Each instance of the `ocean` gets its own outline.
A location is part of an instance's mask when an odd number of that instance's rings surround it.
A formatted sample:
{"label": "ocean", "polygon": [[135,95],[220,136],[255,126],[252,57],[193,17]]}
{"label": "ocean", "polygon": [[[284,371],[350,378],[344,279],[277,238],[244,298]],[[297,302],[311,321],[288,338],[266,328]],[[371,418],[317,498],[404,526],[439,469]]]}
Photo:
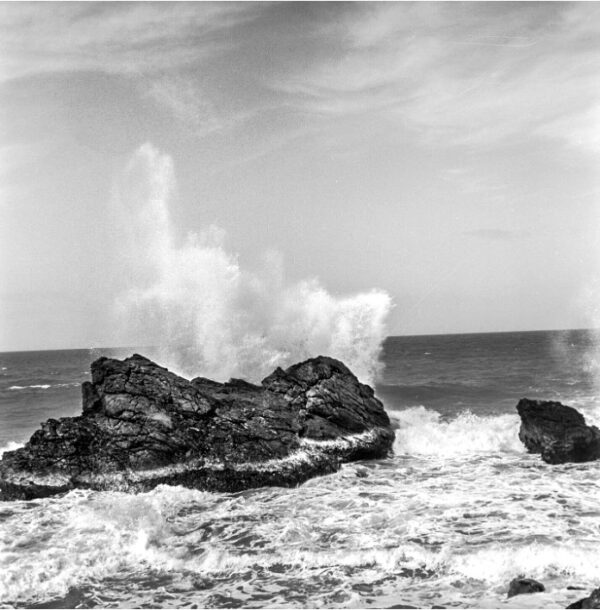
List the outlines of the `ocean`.
{"label": "ocean", "polygon": [[[597,347],[600,343],[599,331],[577,330],[387,338],[382,348],[383,373],[375,388],[396,428],[394,455],[384,460],[347,464],[336,474],[313,479],[295,489],[264,488],[233,494],[210,493],[166,486],[136,496],[113,492],[75,491],[61,497],[25,502],[0,502],[0,603],[3,607],[292,608],[478,607],[483,608],[539,607],[562,608],[600,586],[600,463],[551,466],[525,451],[518,438],[519,420],[515,408],[520,397],[558,400],[582,410],[589,423],[600,423]],[[80,384],[89,377],[89,363],[100,355],[127,356],[132,350],[92,350],[0,353],[0,451],[18,447],[46,418],[76,415],[81,411]],[[544,593],[506,598],[509,581],[519,575],[538,579],[547,587]]]}

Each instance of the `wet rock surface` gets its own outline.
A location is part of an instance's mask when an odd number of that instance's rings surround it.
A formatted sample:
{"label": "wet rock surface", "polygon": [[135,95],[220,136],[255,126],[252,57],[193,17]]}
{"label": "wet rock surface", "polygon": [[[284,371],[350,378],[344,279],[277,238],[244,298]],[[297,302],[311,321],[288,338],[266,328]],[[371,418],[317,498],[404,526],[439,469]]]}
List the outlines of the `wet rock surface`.
{"label": "wet rock surface", "polygon": [[559,402],[532,400],[524,398],[520,400],[517,406],[517,410],[521,418],[520,438],[530,453],[540,453],[543,460],[551,464],[558,464],[568,462],[583,462],[596,460],[600,458],[600,430],[595,426],[587,426],[583,415],[573,408],[563,405]]}
{"label": "wet rock surface", "polygon": [[136,354],[124,360],[101,358],[92,363],[92,381],[82,384],[83,411],[81,416],[47,420],[23,448],[5,453],[0,463],[0,499],[28,499],[56,494],[75,488],[87,488],[103,490],[144,491],[161,484],[173,484],[211,491],[235,491],[268,485],[295,486],[311,477],[336,471],[344,461],[385,457],[395,439],[387,414],[369,386],[360,383],[344,364],[334,359],[320,356],[284,370],[278,369],[258,385],[234,379],[224,384],[202,378],[186,380],[142,356]]}
{"label": "wet rock surface", "polygon": [[510,582],[507,596],[508,598],[519,595],[546,591],[544,585],[538,581],[528,578],[515,578]]}

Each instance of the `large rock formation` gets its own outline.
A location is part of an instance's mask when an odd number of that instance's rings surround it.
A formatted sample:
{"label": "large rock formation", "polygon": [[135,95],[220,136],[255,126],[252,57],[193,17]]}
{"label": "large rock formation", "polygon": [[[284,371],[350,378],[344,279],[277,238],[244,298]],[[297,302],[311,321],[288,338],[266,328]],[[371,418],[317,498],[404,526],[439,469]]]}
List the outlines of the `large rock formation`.
{"label": "large rock formation", "polygon": [[530,453],[540,453],[544,461],[551,464],[592,461],[600,458],[600,430],[595,426],[586,425],[584,417],[574,408],[563,405],[558,402],[521,399],[516,407],[521,419],[519,437]]}
{"label": "large rock formation", "polygon": [[384,457],[390,450],[394,437],[387,414],[369,386],[361,384],[344,364],[331,358],[319,357],[293,366],[284,371],[279,368],[258,386],[235,378],[223,384],[202,378],[186,380],[138,354],[124,360],[101,358],[92,363],[92,381],[82,384],[83,413],[77,417],[47,420],[24,447],[5,454],[0,462],[0,499],[29,499],[64,492],[73,488],[88,488],[102,490],[145,491],[159,484],[171,484],[212,491],[234,491],[267,485],[294,486],[313,476],[335,472],[343,461]]}

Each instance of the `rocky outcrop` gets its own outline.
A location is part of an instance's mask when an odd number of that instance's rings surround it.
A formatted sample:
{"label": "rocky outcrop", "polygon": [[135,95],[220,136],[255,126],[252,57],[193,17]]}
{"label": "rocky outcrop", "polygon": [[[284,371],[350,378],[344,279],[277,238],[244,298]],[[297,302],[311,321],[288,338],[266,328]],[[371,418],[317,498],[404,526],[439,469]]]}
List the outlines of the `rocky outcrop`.
{"label": "rocky outcrop", "polygon": [[551,464],[556,464],[568,462],[583,462],[595,460],[600,458],[600,430],[595,426],[586,425],[584,417],[574,408],[563,405],[558,402],[521,399],[516,407],[521,419],[521,425],[519,433],[520,438],[530,453],[540,453],[544,461]]}
{"label": "rocky outcrop", "polygon": [[545,591],[545,588],[543,584],[533,579],[520,577],[512,580],[509,585],[507,596],[508,598],[519,595],[541,592]]}
{"label": "rocky outcrop", "polygon": [[593,590],[589,597],[581,599],[566,607],[569,609],[600,609],[600,588],[596,588],[598,589]]}
{"label": "rocky outcrop", "polygon": [[91,364],[92,381],[82,384],[83,412],[79,417],[47,420],[23,448],[5,453],[0,463],[0,499],[32,499],[80,488],[103,490],[144,491],[161,484],[171,484],[212,491],[234,491],[267,485],[295,486],[314,476],[335,472],[344,461],[384,457],[391,448],[394,436],[387,414],[369,386],[360,383],[344,364],[331,358],[317,357],[283,370],[279,368],[258,385],[234,379],[222,384],[201,377],[188,381],[138,354],[124,360],[101,358]]}

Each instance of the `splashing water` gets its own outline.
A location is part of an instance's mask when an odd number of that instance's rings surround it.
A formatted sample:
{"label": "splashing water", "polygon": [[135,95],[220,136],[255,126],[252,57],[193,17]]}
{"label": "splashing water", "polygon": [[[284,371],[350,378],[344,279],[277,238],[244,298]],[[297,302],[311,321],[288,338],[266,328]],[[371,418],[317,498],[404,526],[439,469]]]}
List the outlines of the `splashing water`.
{"label": "splashing water", "polygon": [[425,455],[455,457],[469,454],[490,453],[523,453],[525,449],[518,436],[520,421],[519,416],[511,414],[489,417],[478,416],[469,411],[464,411],[451,420],[443,421],[440,413],[419,406],[400,411],[388,411],[391,418],[397,427],[394,448],[396,454]]}
{"label": "splashing water", "polygon": [[[583,355],[581,366],[586,373],[593,377],[597,391],[600,392],[600,279],[597,277],[600,272],[600,267],[597,271],[597,276],[592,279],[584,286],[579,295],[577,301],[578,306],[585,315],[589,328],[588,332],[589,342],[586,351]],[[565,331],[565,335],[568,339],[568,331]]]}
{"label": "splashing water", "polygon": [[[29,607],[37,604],[55,607],[381,608],[386,607],[565,608],[598,586],[600,530],[600,462],[548,466],[538,455],[528,454],[518,439],[519,419],[514,409],[519,396],[550,398],[591,410],[597,399],[592,377],[580,367],[592,339],[586,331],[467,336],[405,337],[387,340],[383,356],[389,401],[385,403],[396,432],[394,451],[387,459],[348,464],[332,475],[314,478],[296,488],[262,488],[227,494],[163,486],[139,495],[81,490],[41,500],[0,503],[0,606]],[[6,394],[35,429],[43,416],[27,405],[51,398],[57,411],[69,397],[72,387],[32,388],[56,377],[66,384],[78,380],[90,353],[86,350],[72,354],[68,352],[5,355],[0,363],[14,373],[4,379]],[[541,580],[546,592],[507,599],[508,582],[520,575]],[[21,435],[14,418],[7,418],[0,451],[16,448]],[[16,383],[27,389],[8,391]]]}
{"label": "splashing water", "polygon": [[13,451],[22,447],[23,445],[22,443],[14,442],[15,441],[10,441],[7,445],[3,446],[0,446],[0,458],[2,457],[4,453],[9,451]]}
{"label": "splashing water", "polygon": [[159,345],[161,363],[186,376],[202,375],[220,379],[235,376],[258,380],[278,366],[285,366],[321,354],[342,359],[363,382],[372,383],[380,370],[379,355],[385,332],[385,321],[391,307],[391,298],[384,292],[375,290],[347,297],[334,297],[314,279],[286,285],[279,257],[271,253],[266,270],[260,275],[241,268],[236,256],[224,250],[222,230],[212,226],[200,233],[191,233],[181,245],[175,243],[168,206],[175,185],[172,160],[147,143],[133,155],[116,195],[117,204],[130,215],[125,260],[127,289],[118,298],[117,309],[125,341],[139,345]]}
{"label": "splashing water", "polygon": [[521,596],[512,607],[564,607],[583,594],[565,588],[574,584],[591,591],[599,570],[597,521],[598,463],[559,466],[548,476],[547,467],[534,456],[511,454],[466,456],[397,456],[391,460],[347,465],[334,475],[313,479],[301,487],[289,489],[264,488],[236,494],[216,494],[165,486],[139,495],[78,490],[61,497],[4,504],[0,528],[0,601],[21,606],[66,595],[77,590],[86,607],[105,607],[110,604],[126,607],[386,607],[401,603],[424,608],[436,604],[458,607],[505,607],[507,583],[520,573],[543,580],[548,589],[547,596]]}

